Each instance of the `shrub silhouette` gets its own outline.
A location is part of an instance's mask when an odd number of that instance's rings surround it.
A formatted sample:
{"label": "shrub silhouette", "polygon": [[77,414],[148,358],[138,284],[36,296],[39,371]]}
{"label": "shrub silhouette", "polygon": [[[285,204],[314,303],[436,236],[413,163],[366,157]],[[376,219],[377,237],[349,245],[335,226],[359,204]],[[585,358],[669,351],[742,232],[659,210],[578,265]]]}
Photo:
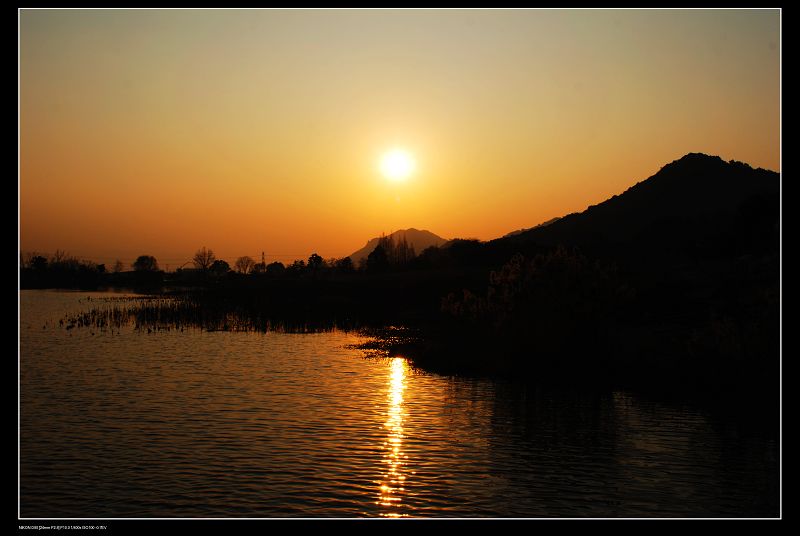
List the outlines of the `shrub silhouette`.
{"label": "shrub silhouette", "polygon": [[230,266],[227,262],[223,260],[217,259],[209,266],[209,271],[216,276],[223,276],[230,271]]}
{"label": "shrub silhouette", "polygon": [[335,270],[340,273],[353,273],[355,269],[352,259],[348,256],[349,257],[344,257],[335,261],[334,266]]}
{"label": "shrub silhouette", "polygon": [[284,274],[286,270],[286,268],[283,263],[276,261],[269,264],[265,267],[265,273],[274,276],[278,276]]}
{"label": "shrub silhouette", "polygon": [[152,256],[146,255],[140,255],[134,262],[132,266],[135,271],[140,272],[153,272],[158,271],[159,267],[156,258]]}
{"label": "shrub silhouette", "polygon": [[463,324],[471,325],[473,331],[523,354],[536,356],[538,361],[555,359],[566,354],[574,355],[587,351],[598,352],[608,347],[608,338],[618,310],[632,299],[632,291],[618,281],[614,265],[590,260],[577,251],[560,246],[553,251],[528,259],[517,253],[499,270],[491,272],[485,296],[480,296],[466,289],[459,294],[451,293],[442,300],[442,310]]}

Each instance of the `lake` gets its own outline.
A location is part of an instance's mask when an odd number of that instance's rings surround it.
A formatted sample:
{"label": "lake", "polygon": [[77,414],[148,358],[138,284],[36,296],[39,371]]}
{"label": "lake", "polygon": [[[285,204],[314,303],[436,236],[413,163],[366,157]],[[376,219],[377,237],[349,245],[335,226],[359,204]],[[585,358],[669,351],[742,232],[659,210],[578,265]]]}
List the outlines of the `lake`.
{"label": "lake", "polygon": [[58,323],[64,315],[98,305],[108,293],[28,290],[20,292],[20,515],[24,518],[74,518],[480,517],[772,517],[779,515],[779,444],[777,434],[743,425],[734,415],[720,415],[692,405],[653,401],[625,391],[574,392],[479,378],[448,377],[417,370],[403,358],[373,358],[353,346],[366,339],[358,334],[339,331],[311,334],[210,332],[193,329],[146,332],[127,328],[100,331],[95,328],[66,329]]}

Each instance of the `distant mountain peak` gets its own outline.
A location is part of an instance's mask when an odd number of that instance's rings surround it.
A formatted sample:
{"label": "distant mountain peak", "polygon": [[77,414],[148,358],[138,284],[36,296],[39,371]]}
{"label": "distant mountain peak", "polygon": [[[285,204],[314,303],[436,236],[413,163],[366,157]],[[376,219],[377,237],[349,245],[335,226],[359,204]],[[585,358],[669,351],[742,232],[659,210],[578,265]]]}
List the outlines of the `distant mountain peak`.
{"label": "distant mountain peak", "polygon": [[726,162],[720,156],[708,155],[704,153],[687,153],[678,159],[673,161],[661,168],[661,171],[670,170],[683,170],[695,168],[696,169],[706,169],[715,167],[724,166]]}
{"label": "distant mountain peak", "polygon": [[692,152],[688,153],[679,159],[672,162],[691,161],[705,161],[723,163],[724,161],[720,156],[714,155],[709,155],[704,153],[696,152],[698,153]]}
{"label": "distant mountain peak", "polygon": [[[413,247],[417,254],[421,253],[424,249],[433,246],[439,247],[445,244],[447,240],[427,230],[413,228],[401,229],[384,236],[391,237],[396,240],[404,238],[409,246]],[[376,237],[367,241],[366,246],[348,256],[356,265],[362,258],[366,258],[375,248],[378,244],[380,237]]]}

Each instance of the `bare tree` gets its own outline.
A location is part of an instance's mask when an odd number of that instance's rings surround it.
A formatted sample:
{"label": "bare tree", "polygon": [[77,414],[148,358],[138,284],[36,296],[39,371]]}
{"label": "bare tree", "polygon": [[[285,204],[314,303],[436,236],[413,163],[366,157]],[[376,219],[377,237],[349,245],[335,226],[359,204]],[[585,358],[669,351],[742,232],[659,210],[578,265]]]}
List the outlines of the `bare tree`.
{"label": "bare tree", "polygon": [[114,273],[119,273],[123,271],[124,269],[124,265],[121,260],[117,259],[114,265],[113,270]]}
{"label": "bare tree", "polygon": [[242,274],[246,274],[250,273],[255,265],[255,261],[251,257],[247,256],[243,256],[238,258],[235,262],[234,266],[237,272]]}
{"label": "bare tree", "polygon": [[38,255],[35,251],[33,252],[20,252],[20,267],[24,269],[27,268],[31,268],[32,264],[32,260]]}
{"label": "bare tree", "polygon": [[216,259],[216,258],[212,250],[203,247],[196,252],[193,258],[193,262],[196,267],[204,272],[208,270]]}
{"label": "bare tree", "polygon": [[65,251],[57,249],[51,258],[50,261],[51,264],[58,264],[64,262],[68,259],[68,255]]}

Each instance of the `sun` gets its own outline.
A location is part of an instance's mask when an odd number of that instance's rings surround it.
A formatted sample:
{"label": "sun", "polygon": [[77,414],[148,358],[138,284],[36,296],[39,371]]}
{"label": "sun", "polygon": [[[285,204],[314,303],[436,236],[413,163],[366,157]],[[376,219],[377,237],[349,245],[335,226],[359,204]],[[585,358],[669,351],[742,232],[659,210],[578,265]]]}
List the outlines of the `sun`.
{"label": "sun", "polygon": [[400,149],[393,149],[382,156],[380,164],[381,171],[385,178],[394,182],[404,182],[411,175],[415,167],[414,157],[407,151]]}

